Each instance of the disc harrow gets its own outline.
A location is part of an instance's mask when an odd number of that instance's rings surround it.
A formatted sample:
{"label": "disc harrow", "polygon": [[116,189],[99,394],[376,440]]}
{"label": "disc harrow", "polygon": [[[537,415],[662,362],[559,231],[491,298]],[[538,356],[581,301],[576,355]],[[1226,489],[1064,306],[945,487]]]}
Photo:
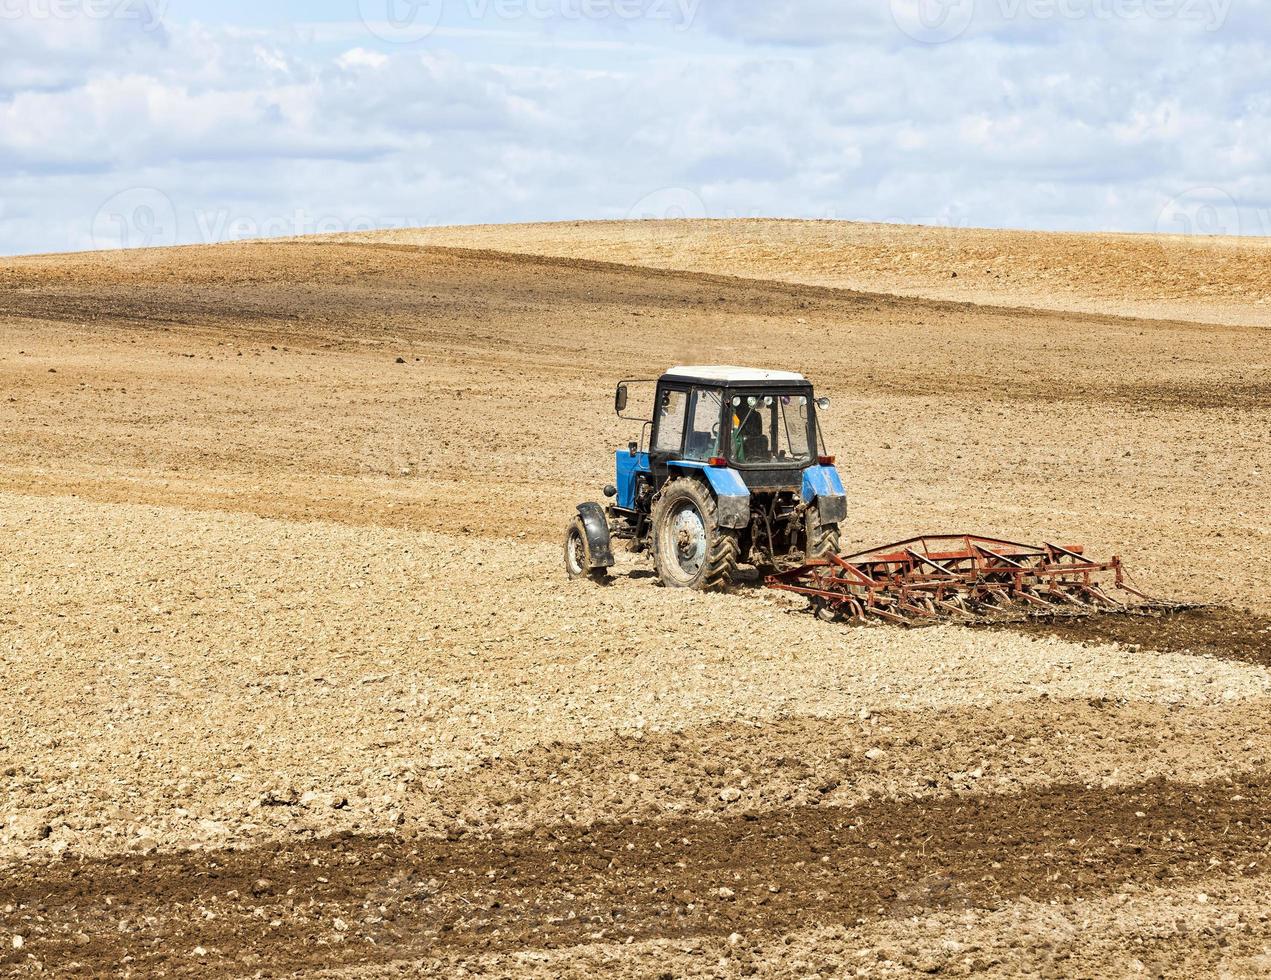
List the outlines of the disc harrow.
{"label": "disc harrow", "polygon": [[1081,546],[1031,545],[965,534],[919,537],[849,556],[831,555],[767,578],[768,587],[807,596],[820,619],[832,620],[880,621],[908,626],[933,625],[946,622],[969,624],[1007,622],[1031,618],[1078,617],[1104,613],[1144,613],[1177,611],[1188,607],[1157,601],[1131,585],[1119,556],[1105,562],[1089,560]]}

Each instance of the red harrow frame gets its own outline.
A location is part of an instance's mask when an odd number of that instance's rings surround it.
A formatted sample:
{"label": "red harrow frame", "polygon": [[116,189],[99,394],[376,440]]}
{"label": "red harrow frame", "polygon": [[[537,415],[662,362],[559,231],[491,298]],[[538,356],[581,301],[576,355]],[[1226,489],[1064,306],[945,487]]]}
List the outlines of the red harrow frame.
{"label": "red harrow frame", "polygon": [[[1120,557],[1101,563],[1086,559],[1083,547],[1034,546],[973,535],[924,536],[849,556],[832,555],[767,578],[768,587],[807,596],[819,618],[877,620],[912,626],[942,623],[988,623],[1047,617],[1084,616],[1104,612],[1165,612],[1188,608],[1155,600],[1129,585]],[[1127,595],[1124,602],[1108,593],[1114,589]]]}

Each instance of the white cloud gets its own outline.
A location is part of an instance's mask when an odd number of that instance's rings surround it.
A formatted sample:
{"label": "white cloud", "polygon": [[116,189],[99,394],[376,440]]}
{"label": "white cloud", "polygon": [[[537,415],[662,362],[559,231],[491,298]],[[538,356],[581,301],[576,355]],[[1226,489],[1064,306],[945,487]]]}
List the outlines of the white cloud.
{"label": "white cloud", "polygon": [[361,68],[376,70],[384,67],[389,62],[389,58],[380,52],[372,51],[360,47],[349,50],[336,59],[336,64],[345,69],[354,70]]}

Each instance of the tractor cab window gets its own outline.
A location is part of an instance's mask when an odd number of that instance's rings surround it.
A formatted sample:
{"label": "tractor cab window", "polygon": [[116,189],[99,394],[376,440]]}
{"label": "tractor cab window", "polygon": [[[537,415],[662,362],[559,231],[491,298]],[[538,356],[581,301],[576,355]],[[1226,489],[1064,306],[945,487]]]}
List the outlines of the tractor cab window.
{"label": "tractor cab window", "polygon": [[785,465],[805,465],[813,459],[809,431],[810,408],[808,396],[797,393],[764,392],[752,394],[734,394],[731,400],[731,451],[733,461],[742,466]]}
{"label": "tractor cab window", "polygon": [[677,454],[683,449],[684,431],[688,399],[687,391],[666,390],[661,395],[658,407],[654,451]]}
{"label": "tractor cab window", "polygon": [[721,432],[723,413],[723,395],[722,390],[699,388],[694,391],[684,458],[691,460],[705,462],[722,455],[721,444]]}

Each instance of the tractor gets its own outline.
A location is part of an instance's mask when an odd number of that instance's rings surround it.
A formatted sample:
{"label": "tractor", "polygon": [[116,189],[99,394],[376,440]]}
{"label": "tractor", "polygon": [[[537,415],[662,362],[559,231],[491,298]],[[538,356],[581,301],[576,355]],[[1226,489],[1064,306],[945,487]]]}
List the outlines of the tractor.
{"label": "tractor", "polygon": [[[614,564],[613,540],[626,541],[633,552],[650,554],[663,586],[703,591],[728,589],[743,562],[770,574],[838,554],[840,525],[847,517],[846,495],[833,457],[826,453],[817,413],[829,409],[829,399],[815,397],[811,382],[797,373],[714,366],[673,368],[657,380],[625,380],[616,387],[615,411],[622,420],[642,424],[641,437],[616,453],[616,483],[604,489],[610,504],[582,503],[566,531],[564,554],[568,576],[604,581]],[[655,384],[652,419],[628,415],[631,386]]]}
{"label": "tractor", "polygon": [[[1160,615],[1196,607],[1152,598],[1134,585],[1120,558],[1092,560],[1081,545],[1027,544],[974,534],[926,535],[850,555],[839,554],[840,526],[847,516],[846,496],[832,456],[827,455],[817,413],[829,409],[829,399],[815,397],[811,383],[800,374],[732,367],[678,367],[654,381],[622,381],[616,389],[615,410],[621,419],[642,424],[640,439],[616,454],[616,484],[604,489],[611,504],[583,503],[567,529],[563,555],[569,577],[605,582],[614,564],[613,540],[625,540],[636,553],[651,553],[660,582],[669,587],[703,591],[728,589],[743,561],[758,567],[768,588],[804,596],[819,619],[914,626],[1011,622],[1034,618],[1053,619],[1101,614]],[[631,385],[655,384],[652,420],[627,415]]]}

